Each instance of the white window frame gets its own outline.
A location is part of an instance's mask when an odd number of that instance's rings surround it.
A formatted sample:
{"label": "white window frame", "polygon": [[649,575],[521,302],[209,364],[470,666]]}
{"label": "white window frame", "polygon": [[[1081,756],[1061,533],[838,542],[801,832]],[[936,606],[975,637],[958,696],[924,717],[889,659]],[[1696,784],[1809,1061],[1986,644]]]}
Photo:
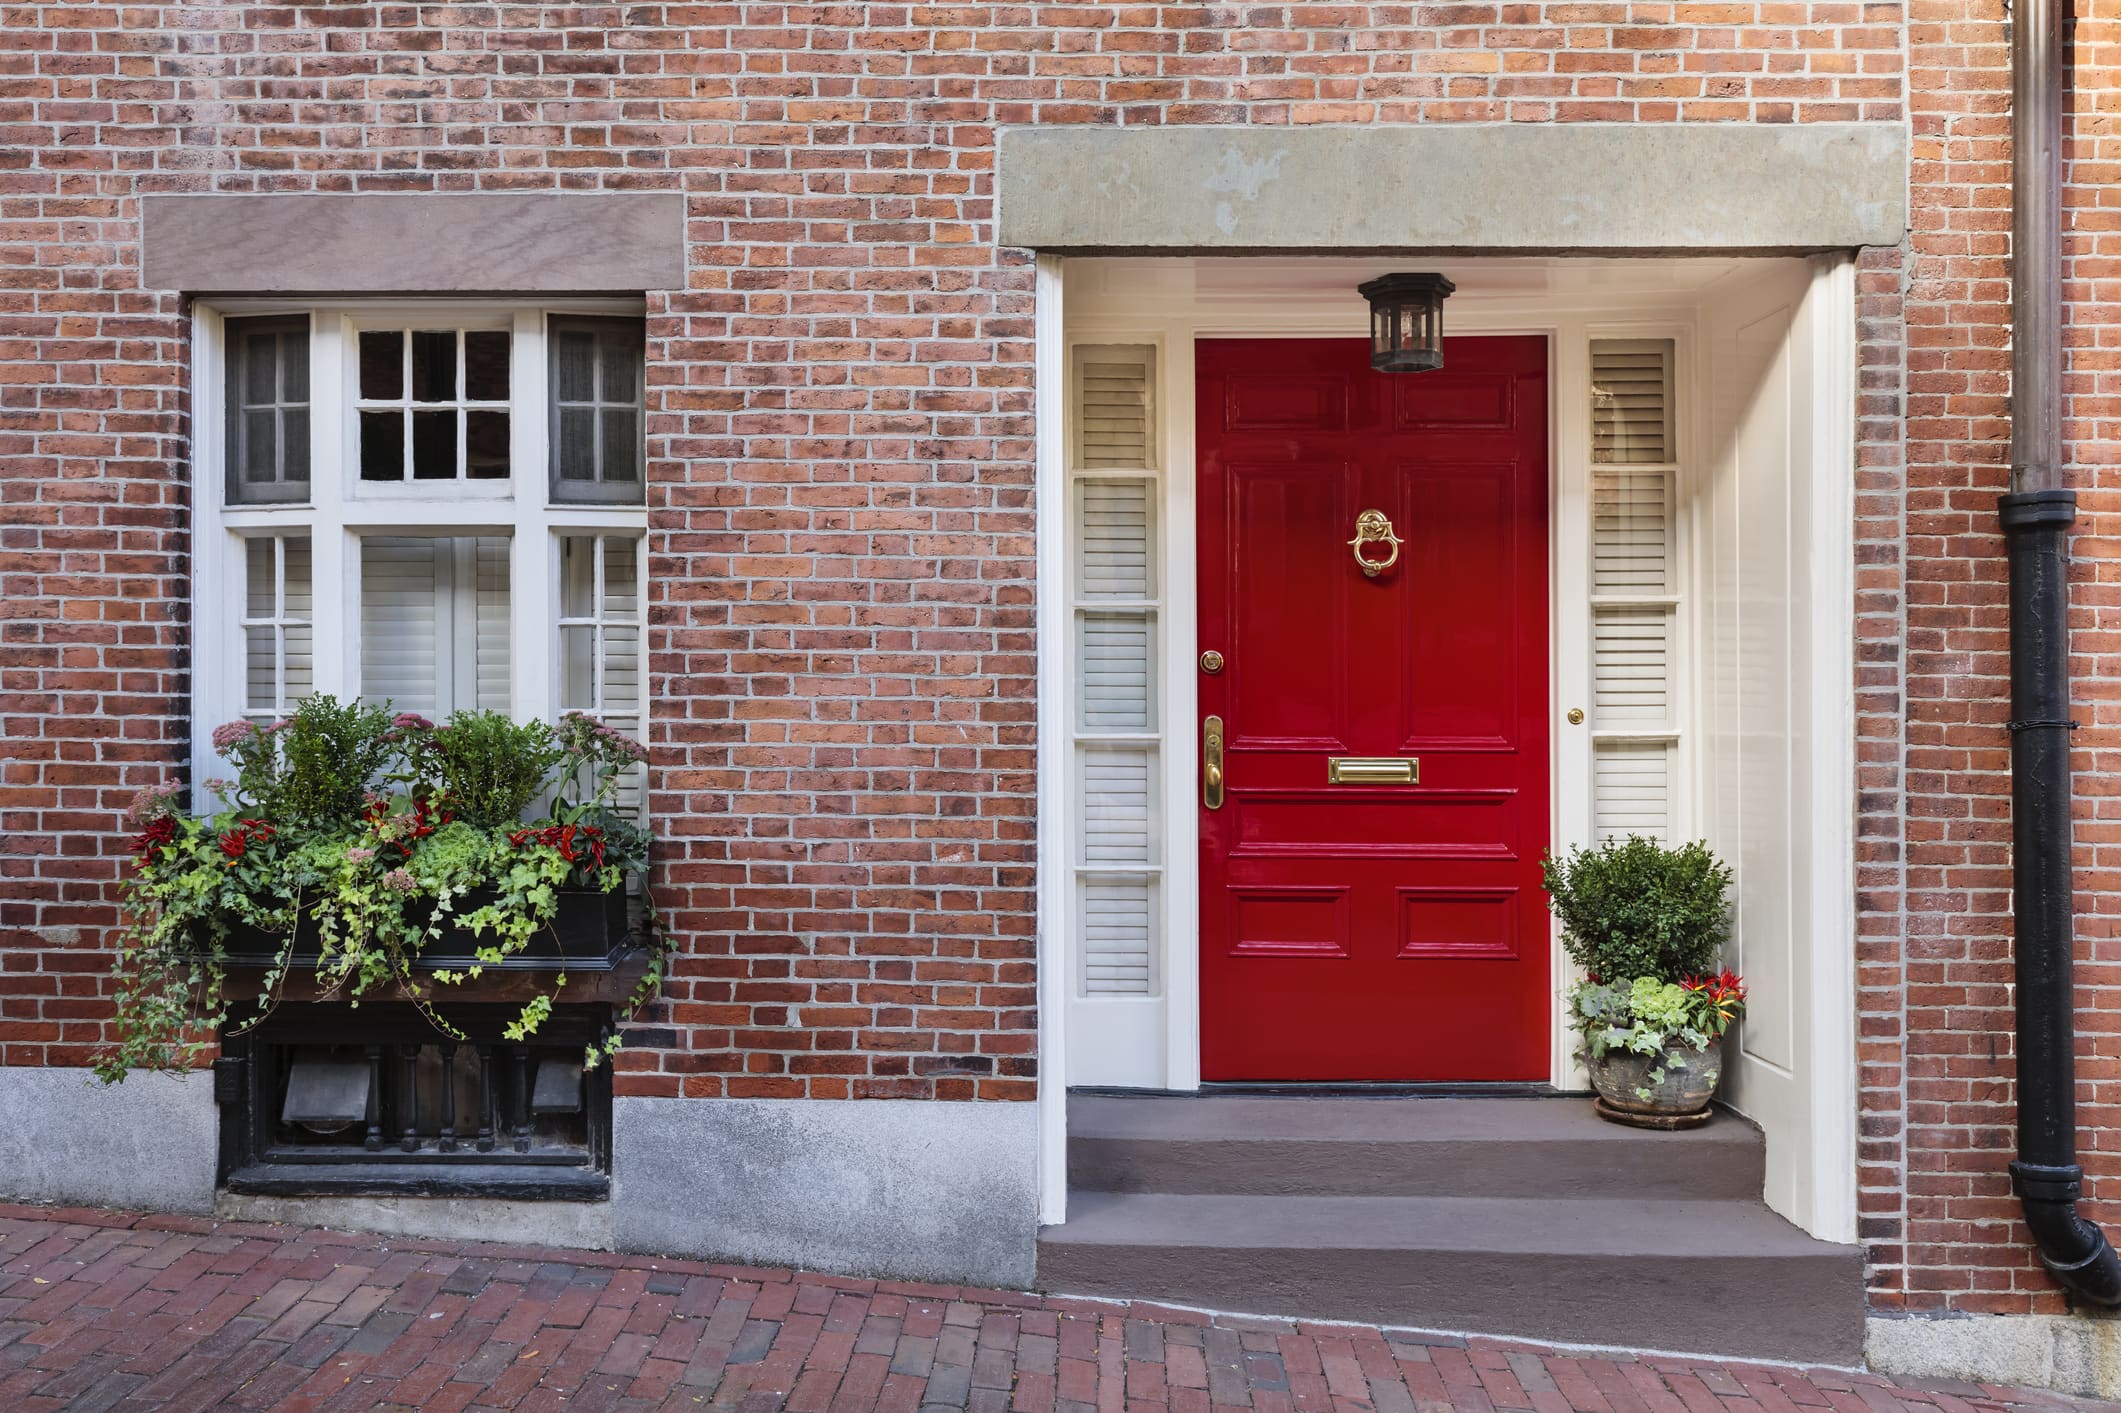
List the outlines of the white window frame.
{"label": "white window frame", "polygon": [[[643,318],[639,300],[289,300],[235,299],[195,305],[192,330],[194,452],[191,502],[193,621],[192,751],[195,808],[212,803],[202,781],[216,773],[212,731],[245,712],[245,536],[307,532],[311,541],[315,691],[350,700],[361,689],[360,538],[365,534],[505,535],[510,539],[511,714],[520,720],[557,718],[561,696],[559,614],[560,536],[569,533],[642,535],[640,681],[647,683],[645,506],[559,505],[550,498],[548,317],[557,313]],[[509,479],[360,482],[356,416],[357,337],[361,328],[407,327],[408,323],[512,330]],[[306,314],[311,320],[311,481],[307,500],[253,505],[228,503],[224,414],[227,318]]]}

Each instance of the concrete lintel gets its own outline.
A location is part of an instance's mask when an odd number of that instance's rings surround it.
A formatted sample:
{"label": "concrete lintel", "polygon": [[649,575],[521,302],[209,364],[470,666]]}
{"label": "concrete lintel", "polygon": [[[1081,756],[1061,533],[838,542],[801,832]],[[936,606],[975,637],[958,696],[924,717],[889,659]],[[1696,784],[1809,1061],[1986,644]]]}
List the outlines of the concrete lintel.
{"label": "concrete lintel", "polygon": [[1903,125],[1879,123],[1765,125],[1664,123],[1270,127],[1012,127],[998,133],[999,240],[1002,245],[1071,253],[1262,253],[1769,254],[1899,244],[1907,224],[1908,142]]}
{"label": "concrete lintel", "polygon": [[1032,1280],[1037,1227],[1036,1110],[1030,1103],[989,1102],[667,1099],[616,1099],[613,1122],[613,1237],[622,1250],[718,1258],[845,1273],[1023,1288]]}
{"label": "concrete lintel", "polygon": [[212,1098],[212,1076],[202,1072],[173,1075],[137,1071],[119,1085],[105,1088],[84,1068],[0,1068],[0,1129],[10,1136],[0,1147],[0,1197],[17,1201],[206,1213],[213,1205],[218,1147],[218,1116]]}
{"label": "concrete lintel", "polygon": [[561,293],[626,293],[683,288],[685,276],[685,198],[673,192],[421,194],[373,193],[154,195],[142,197],[142,280],[145,287],[204,294]]}

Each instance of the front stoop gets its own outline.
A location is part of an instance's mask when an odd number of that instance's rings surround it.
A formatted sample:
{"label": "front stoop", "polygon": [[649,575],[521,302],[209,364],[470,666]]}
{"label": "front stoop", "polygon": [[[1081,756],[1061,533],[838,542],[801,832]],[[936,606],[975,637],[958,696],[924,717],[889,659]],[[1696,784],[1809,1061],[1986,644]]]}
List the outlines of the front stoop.
{"label": "front stoop", "polygon": [[1863,1355],[1863,1268],[1860,1248],[1815,1241],[1763,1205],[1764,1143],[1756,1128],[1729,1113],[1697,1132],[1644,1132],[1602,1123],[1585,1100],[1071,1095],[1068,1220],[1040,1234],[1038,1287],[1051,1293],[1158,1300],[1222,1310],[1853,1366]]}

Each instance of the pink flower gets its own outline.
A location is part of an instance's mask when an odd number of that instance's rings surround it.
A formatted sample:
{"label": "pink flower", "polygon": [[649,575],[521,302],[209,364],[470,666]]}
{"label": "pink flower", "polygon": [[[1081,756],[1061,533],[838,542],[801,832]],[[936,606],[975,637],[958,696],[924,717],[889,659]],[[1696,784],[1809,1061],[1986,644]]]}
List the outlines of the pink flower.
{"label": "pink flower", "polygon": [[128,828],[139,829],[149,821],[168,814],[175,808],[174,801],[182,788],[177,784],[173,782],[144,788],[136,795],[127,810],[124,821]]}
{"label": "pink flower", "polygon": [[246,720],[235,720],[214,728],[211,737],[212,746],[218,752],[227,750],[253,736],[258,731],[254,724]]}
{"label": "pink flower", "polygon": [[409,870],[399,867],[390,870],[383,875],[382,883],[393,891],[403,894],[409,894],[417,890],[417,882]]}
{"label": "pink flower", "polygon": [[434,722],[417,713],[405,712],[397,714],[393,719],[392,726],[400,730],[434,730]]}
{"label": "pink flower", "polygon": [[352,847],[347,850],[347,858],[352,862],[359,864],[370,862],[375,856],[375,849],[362,847]]}

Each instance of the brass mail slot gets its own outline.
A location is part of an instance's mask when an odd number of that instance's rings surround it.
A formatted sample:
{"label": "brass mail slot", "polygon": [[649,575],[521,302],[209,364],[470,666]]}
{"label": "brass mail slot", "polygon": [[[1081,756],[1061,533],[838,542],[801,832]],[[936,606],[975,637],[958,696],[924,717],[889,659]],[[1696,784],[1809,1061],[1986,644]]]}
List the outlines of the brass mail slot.
{"label": "brass mail slot", "polygon": [[1405,757],[1329,757],[1329,784],[1406,784],[1419,783],[1419,758]]}

